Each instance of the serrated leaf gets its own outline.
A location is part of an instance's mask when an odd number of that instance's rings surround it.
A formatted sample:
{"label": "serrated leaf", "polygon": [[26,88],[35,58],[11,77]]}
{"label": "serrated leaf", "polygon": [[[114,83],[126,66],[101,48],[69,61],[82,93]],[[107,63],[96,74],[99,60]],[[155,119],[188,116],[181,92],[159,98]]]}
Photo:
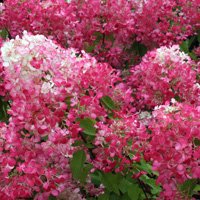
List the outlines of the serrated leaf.
{"label": "serrated leaf", "polygon": [[138,200],[140,196],[141,190],[139,186],[135,184],[133,185],[130,187],[129,187],[128,191],[128,195],[131,200]]}
{"label": "serrated leaf", "polygon": [[41,141],[43,142],[46,142],[48,139],[48,135],[41,137]]}
{"label": "serrated leaf", "polygon": [[85,47],[85,51],[88,53],[92,53],[94,51],[95,47],[95,45],[88,45]]}
{"label": "serrated leaf", "polygon": [[128,189],[131,184],[128,180],[124,178],[120,183],[119,186],[119,188],[122,193],[126,193]]}
{"label": "serrated leaf", "polygon": [[101,195],[98,197],[98,200],[109,200],[109,194],[107,193],[105,193]]}
{"label": "serrated leaf", "polygon": [[145,55],[147,51],[147,47],[143,44],[138,42],[134,42],[133,45],[133,50],[136,51],[137,55],[138,53],[140,57],[141,55],[141,57]]}
{"label": "serrated leaf", "polygon": [[183,52],[188,53],[189,51],[189,42],[187,39],[185,42],[184,40],[180,46],[180,48]]}
{"label": "serrated leaf", "polygon": [[189,50],[190,48],[192,44],[192,42],[193,44],[196,39],[196,36],[191,37],[188,41],[188,46]]}
{"label": "serrated leaf", "polygon": [[100,100],[104,107],[111,110],[116,110],[117,108],[117,106],[115,102],[108,96],[103,96]]}
{"label": "serrated leaf", "polygon": [[0,29],[0,36],[1,38],[6,39],[8,36],[8,31],[6,29],[2,29],[1,31]]}
{"label": "serrated leaf", "polygon": [[113,192],[119,195],[120,194],[119,189],[119,185],[122,179],[122,176],[119,174],[106,173],[102,175],[102,182],[108,191]]}
{"label": "serrated leaf", "polygon": [[112,192],[111,193],[109,197],[109,200],[121,200],[121,196],[116,194]]}
{"label": "serrated leaf", "polygon": [[194,138],[194,142],[195,146],[200,146],[200,140],[198,138]]}
{"label": "serrated leaf", "polygon": [[100,186],[101,182],[102,184],[101,178],[102,180],[102,176],[100,172],[99,171],[95,171],[92,175],[91,173],[91,177],[92,183],[96,186]]}
{"label": "serrated leaf", "polygon": [[96,121],[90,118],[83,118],[85,119],[80,119],[79,122],[80,122],[80,126],[83,130],[84,133],[91,136],[95,136],[96,134],[96,128],[94,126],[96,122]]}
{"label": "serrated leaf", "polygon": [[175,95],[174,98],[177,102],[181,102],[182,101],[180,97],[181,96]]}
{"label": "serrated leaf", "polygon": [[126,193],[119,199],[122,200],[131,200],[129,196],[128,197],[128,193]]}
{"label": "serrated leaf", "polygon": [[85,143],[81,140],[77,140],[71,145],[74,147],[83,145]]}
{"label": "serrated leaf", "polygon": [[199,43],[200,43],[200,29],[198,32],[197,38]]}
{"label": "serrated leaf", "polygon": [[2,99],[4,98],[0,96],[0,121],[7,122],[8,122],[9,116],[7,113],[7,111],[9,107],[9,106],[8,102],[7,102]]}
{"label": "serrated leaf", "polygon": [[189,197],[191,197],[193,191],[197,183],[197,179],[189,179],[185,181],[180,187],[181,192],[185,195]]}
{"label": "serrated leaf", "polygon": [[196,53],[190,52],[188,54],[193,60],[197,60],[198,59],[196,55],[194,54]]}
{"label": "serrated leaf", "polygon": [[200,190],[200,185],[196,185],[194,189],[193,188],[193,192],[199,192]]}
{"label": "serrated leaf", "polygon": [[134,166],[135,167],[140,170],[146,171],[148,174],[152,174],[157,175],[159,174],[157,172],[152,170],[152,166],[143,159],[140,159],[142,160],[138,163],[135,163]]}
{"label": "serrated leaf", "polygon": [[84,164],[86,160],[86,156],[84,151],[82,150],[78,150],[80,151],[76,151],[73,155],[73,157],[70,163],[70,166],[72,173],[74,179],[79,180],[83,171]]}
{"label": "serrated leaf", "polygon": [[196,77],[197,80],[200,80],[200,74],[197,74]]}
{"label": "serrated leaf", "polygon": [[79,179],[81,183],[84,183],[85,182],[89,172],[92,168],[92,165],[88,165],[90,164],[86,165],[85,168],[84,166],[80,174]]}
{"label": "serrated leaf", "polygon": [[48,200],[55,200],[58,199],[54,196],[50,195],[48,198]]}
{"label": "serrated leaf", "polygon": [[140,178],[140,180],[144,181],[142,182],[148,185],[153,189],[151,190],[152,194],[159,194],[161,191],[161,187],[160,186],[156,184],[156,180],[152,178],[150,178],[146,175],[142,175]]}

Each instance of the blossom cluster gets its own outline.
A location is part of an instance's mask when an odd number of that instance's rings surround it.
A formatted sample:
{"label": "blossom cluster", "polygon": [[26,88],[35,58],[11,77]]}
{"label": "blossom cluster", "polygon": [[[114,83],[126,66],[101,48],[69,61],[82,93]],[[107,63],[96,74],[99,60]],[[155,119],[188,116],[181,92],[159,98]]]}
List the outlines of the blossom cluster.
{"label": "blossom cluster", "polygon": [[161,1],[151,0],[140,0],[135,2],[136,7],[137,7],[135,16],[134,17],[136,26],[135,32],[137,36],[137,40],[141,41],[145,44],[152,47],[158,47],[158,45],[171,45],[179,42],[185,39],[190,35],[196,30],[200,28],[200,24],[199,21],[200,17],[199,6],[199,0],[186,1],[188,0],[180,0],[176,1],[172,0]]}
{"label": "blossom cluster", "polygon": [[180,51],[179,45],[174,45],[168,48],[164,46],[152,51],[149,51],[143,58],[140,64],[136,66],[132,67],[131,72],[129,79],[129,83],[133,89],[133,94],[136,100],[135,104],[140,108],[152,108],[158,105],[162,105],[167,101],[169,102],[173,97],[179,101],[199,105],[200,101],[199,91],[199,87],[196,78],[197,70],[198,68],[188,55]]}
{"label": "blossom cluster", "polygon": [[[52,38],[64,46],[73,47],[93,53],[94,55],[98,55],[97,58],[102,61],[107,61],[116,66],[122,65],[122,61],[127,60],[127,56],[123,50],[126,47],[131,43],[130,39],[134,28],[134,21],[132,15],[130,3],[125,0],[115,1],[111,0],[107,1],[95,1],[91,0],[87,1],[72,1],[68,4],[65,0],[59,1],[48,0],[43,1],[37,0],[25,1],[13,0],[15,1],[6,0],[4,4],[4,9],[2,15],[2,23],[0,29],[5,28],[8,30],[12,37],[22,34],[23,30],[26,30],[35,34],[42,34],[51,38]],[[120,10],[120,12],[116,12],[116,10]]]}
{"label": "blossom cluster", "polygon": [[[189,180],[198,182],[200,178],[200,59],[200,40],[198,31],[200,24],[199,0],[165,0],[161,1],[153,0],[69,0],[5,0],[0,6],[0,146],[0,199],[4,200],[31,199],[37,200],[60,199],[103,199],[98,196],[103,194],[107,199],[118,197],[125,199],[132,199],[132,188],[143,199],[171,200],[192,198],[191,187],[182,192],[182,185]],[[179,44],[192,35],[193,37],[183,43],[188,51],[188,55]],[[111,178],[106,185],[106,175]],[[194,47],[190,53],[192,43]],[[112,180],[119,181],[113,184]]]}
{"label": "blossom cluster", "polygon": [[166,1],[146,0],[133,0],[129,1],[125,0],[113,1],[115,0],[97,1],[91,0],[85,1],[73,0],[69,2],[62,0],[47,0],[43,1],[37,0],[26,1],[12,0],[5,0],[0,12],[1,16],[0,29],[4,28],[9,31],[10,35],[14,37],[22,34],[24,29],[35,34],[42,34],[54,39],[65,47],[67,46],[85,50],[93,55],[100,61],[106,61],[115,67],[123,67],[130,63],[137,62],[138,56],[136,52],[132,51],[134,42],[139,41],[150,48],[162,45],[171,45],[185,39],[189,36],[195,33],[200,26],[199,1],[195,0],[190,1],[186,0],[176,1],[170,0]]}
{"label": "blossom cluster", "polygon": [[156,182],[162,184],[164,190],[160,195],[166,199],[182,199],[181,195],[177,189],[177,186],[182,183],[188,179],[192,179],[199,178],[200,176],[199,156],[200,148],[197,142],[200,140],[200,134],[199,130],[200,126],[200,113],[199,106],[197,107],[192,106],[185,103],[180,104],[180,103],[175,102],[171,105],[164,105],[156,107],[152,114],[152,119],[148,127],[151,132],[151,137],[148,148],[146,148],[145,157],[153,162],[153,169],[159,172],[159,176]]}
{"label": "blossom cluster", "polygon": [[[125,150],[124,144],[134,136],[140,137],[140,133],[145,134],[144,128],[138,126],[136,117],[124,118],[120,112],[125,111],[128,107],[131,96],[130,90],[121,83],[117,84],[120,80],[119,73],[107,64],[103,63],[99,63],[93,58],[86,54],[82,51],[81,55],[73,49],[66,50],[56,44],[50,40],[41,35],[34,36],[24,31],[22,38],[18,37],[9,41],[4,43],[1,49],[1,61],[3,68],[4,78],[3,82],[5,98],[12,103],[8,112],[10,116],[8,125],[1,123],[1,137],[2,141],[1,160],[1,198],[6,199],[25,198],[30,197],[36,192],[37,194],[35,199],[44,199],[51,195],[57,196],[67,188],[73,188],[78,187],[73,182],[69,164],[69,160],[78,147],[73,147],[74,142],[80,140],[86,141],[82,138],[82,129],[79,123],[79,119],[99,120],[96,125],[97,133],[97,137],[94,142],[96,146],[92,153],[95,158],[91,159],[88,151],[88,160],[93,163],[95,168],[105,170],[117,170],[114,163],[110,165],[114,157],[121,155],[118,163],[121,171],[126,161],[124,152],[129,150]],[[120,111],[113,111],[113,119],[109,117],[109,110],[102,105],[101,99],[110,95],[120,109]],[[139,149],[140,140],[138,139],[130,145],[130,151],[134,148]],[[104,145],[108,146],[107,154],[103,155],[104,165],[100,154]],[[117,141],[119,149],[113,149]],[[119,118],[119,122],[114,118]],[[94,189],[98,195],[98,190]],[[85,150],[84,146],[80,147]]]}

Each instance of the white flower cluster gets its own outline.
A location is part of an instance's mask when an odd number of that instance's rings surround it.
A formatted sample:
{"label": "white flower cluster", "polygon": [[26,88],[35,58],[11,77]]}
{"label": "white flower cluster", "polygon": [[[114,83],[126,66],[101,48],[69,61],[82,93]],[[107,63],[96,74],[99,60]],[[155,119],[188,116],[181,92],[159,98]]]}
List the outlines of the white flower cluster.
{"label": "white flower cluster", "polygon": [[156,51],[157,54],[156,55],[155,62],[157,62],[161,64],[165,64],[167,60],[169,60],[173,62],[178,62],[185,63],[191,61],[190,57],[186,54],[183,52],[181,52],[180,47],[178,45],[174,45],[169,48],[165,46],[161,47],[158,49]]}

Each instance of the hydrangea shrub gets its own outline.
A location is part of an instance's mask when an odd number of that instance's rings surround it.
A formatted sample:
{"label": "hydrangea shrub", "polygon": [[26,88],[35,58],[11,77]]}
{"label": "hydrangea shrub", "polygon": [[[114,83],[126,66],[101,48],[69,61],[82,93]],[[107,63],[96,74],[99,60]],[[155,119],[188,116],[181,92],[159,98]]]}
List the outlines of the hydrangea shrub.
{"label": "hydrangea shrub", "polygon": [[102,0],[90,0],[86,1],[76,0],[67,1],[61,0],[22,0],[5,0],[0,6],[0,169],[0,199],[5,200],[31,199],[38,200],[72,199],[85,200],[148,200],[152,199],[165,200],[173,200],[198,199],[200,190],[200,157],[200,65],[199,54],[200,34],[199,30],[200,24],[199,0],[160,1],[150,0]]}

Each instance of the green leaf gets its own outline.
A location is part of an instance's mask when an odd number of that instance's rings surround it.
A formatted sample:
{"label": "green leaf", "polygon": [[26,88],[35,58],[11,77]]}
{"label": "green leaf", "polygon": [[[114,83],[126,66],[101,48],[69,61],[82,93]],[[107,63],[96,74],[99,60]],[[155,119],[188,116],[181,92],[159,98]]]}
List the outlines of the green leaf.
{"label": "green leaf", "polygon": [[189,51],[189,42],[187,39],[185,42],[184,40],[180,46],[180,48],[183,52],[188,53]]}
{"label": "green leaf", "polygon": [[141,57],[145,55],[147,51],[147,47],[143,44],[138,42],[134,42],[133,45],[134,52],[135,50],[138,55],[139,53],[139,57],[140,55]]}
{"label": "green leaf", "polygon": [[119,188],[122,193],[126,193],[128,189],[131,184],[128,180],[124,178],[120,183],[119,186]]}
{"label": "green leaf", "polygon": [[73,155],[73,157],[71,161],[70,166],[72,173],[74,179],[78,180],[80,179],[83,172],[83,170],[84,164],[86,160],[86,156],[84,151],[82,150],[78,150],[80,151],[76,151]]}
{"label": "green leaf", "polygon": [[65,99],[65,102],[67,105],[69,109],[71,106],[71,101],[72,97],[71,96],[67,96]]}
{"label": "green leaf", "polygon": [[197,183],[197,179],[189,179],[185,181],[180,187],[180,189],[185,196],[191,197],[192,195],[192,193],[194,189],[195,188]]}
{"label": "green leaf", "polygon": [[121,200],[121,196],[116,194],[112,192],[111,191],[109,198],[109,200]]}
{"label": "green leaf", "polygon": [[122,180],[122,176],[119,174],[106,173],[104,174],[103,174],[102,178],[102,182],[108,191],[113,192],[119,195],[120,194],[119,187],[120,183]]}
{"label": "green leaf", "polygon": [[94,51],[95,47],[95,45],[85,45],[85,51],[88,53],[92,53]]}
{"label": "green leaf", "polygon": [[199,43],[200,43],[200,29],[198,32],[197,38]]}
{"label": "green leaf", "polygon": [[196,185],[194,189],[193,188],[193,192],[200,192],[200,185]]}
{"label": "green leaf", "polygon": [[102,33],[97,31],[98,32],[96,32],[93,34],[96,38],[94,42],[94,45],[100,44],[99,43],[103,38],[103,34]]}
{"label": "green leaf", "polygon": [[129,196],[128,197],[128,193],[126,193],[122,196],[121,196],[120,200],[131,200]]}
{"label": "green leaf", "polygon": [[195,42],[196,38],[196,36],[191,37],[188,41],[188,47],[190,50],[191,45]]}
{"label": "green leaf", "polygon": [[197,74],[196,77],[196,78],[199,82],[200,78],[200,74]]}
{"label": "green leaf", "polygon": [[49,200],[56,200],[58,198],[54,197],[56,196],[50,195],[48,199]]}
{"label": "green leaf", "polygon": [[136,168],[141,171],[141,170],[144,171],[145,171],[149,174],[159,175],[158,174],[157,172],[152,170],[152,166],[143,159],[140,159],[142,160],[138,163],[135,163],[134,166]]}
{"label": "green leaf", "polygon": [[100,186],[100,185],[102,182],[102,175],[100,171],[96,170],[92,175],[91,173],[91,177],[92,183],[96,186]]}
{"label": "green leaf", "polygon": [[6,29],[2,29],[1,31],[0,29],[0,36],[1,38],[6,39],[8,36],[8,31]]}
{"label": "green leaf", "polygon": [[73,147],[80,146],[81,146],[85,143],[81,140],[76,140],[72,145]]}
{"label": "green leaf", "polygon": [[133,185],[130,187],[129,186],[128,192],[128,196],[129,196],[131,200],[138,200],[140,196],[141,190],[139,186],[135,184]]}
{"label": "green leaf", "polygon": [[198,138],[194,138],[194,142],[195,146],[200,146],[200,140]]}
{"label": "green leaf", "polygon": [[115,102],[108,96],[103,96],[100,100],[104,107],[110,110],[117,110],[118,107],[117,106]]}
{"label": "green leaf", "polygon": [[8,122],[9,116],[7,113],[7,111],[9,107],[9,106],[8,102],[4,101],[3,97],[0,96],[0,121],[7,122]]}
{"label": "green leaf", "polygon": [[92,165],[89,164],[85,166],[82,170],[79,177],[80,182],[83,183],[85,182],[88,174],[91,169],[92,169]]}
{"label": "green leaf", "polygon": [[109,200],[109,193],[105,193],[101,195],[98,197],[98,200]]}
{"label": "green leaf", "polygon": [[86,135],[95,136],[96,134],[96,128],[94,126],[96,122],[96,121],[90,118],[83,118],[85,119],[80,119],[79,122],[80,122],[80,126],[83,130],[83,131]]}
{"label": "green leaf", "polygon": [[190,52],[188,54],[193,60],[197,60],[198,59],[196,55],[194,54],[196,53]]}
{"label": "green leaf", "polygon": [[148,175],[142,175],[140,178],[141,181],[144,181],[142,182],[148,185],[152,188],[151,191],[151,193],[156,195],[160,193],[162,189],[161,189],[160,185],[158,185],[156,184],[156,180],[147,176]]}
{"label": "green leaf", "polygon": [[106,35],[105,38],[105,39],[109,41],[114,42],[115,39],[113,34],[108,34],[110,35]]}
{"label": "green leaf", "polygon": [[41,137],[41,142],[46,142],[48,139],[48,135]]}
{"label": "green leaf", "polygon": [[[85,143],[85,147],[87,147],[89,149],[94,149],[95,147],[93,144],[89,143]],[[90,142],[91,142],[91,141],[90,140]]]}
{"label": "green leaf", "polygon": [[174,98],[177,102],[181,102],[182,101],[180,97],[181,96],[175,95]]}

